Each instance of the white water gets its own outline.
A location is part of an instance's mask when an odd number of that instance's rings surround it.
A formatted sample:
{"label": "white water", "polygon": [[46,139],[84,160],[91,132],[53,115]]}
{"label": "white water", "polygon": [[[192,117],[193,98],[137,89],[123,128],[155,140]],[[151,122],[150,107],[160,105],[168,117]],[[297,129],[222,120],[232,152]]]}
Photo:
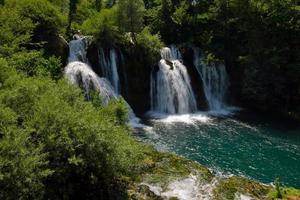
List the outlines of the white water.
{"label": "white water", "polygon": [[226,98],[227,90],[229,85],[228,76],[226,70],[225,65],[220,63],[215,63],[205,64],[202,57],[200,52],[198,48],[194,48],[194,64],[196,67],[199,74],[200,75],[203,82],[203,87],[206,98],[209,106],[209,110],[214,111],[218,111],[223,110],[227,107],[225,102]]}
{"label": "white water", "polygon": [[96,90],[100,94],[102,101],[105,105],[112,99],[116,99],[117,97],[110,84],[105,78],[101,78],[93,71],[89,65],[83,62],[87,62],[87,56],[86,58],[87,52],[86,53],[87,46],[86,39],[84,36],[82,39],[74,40],[70,41],[69,46],[69,56],[68,60],[69,64],[65,67],[65,75],[69,81],[73,84],[79,85],[79,86],[83,87],[85,93],[85,97],[90,100],[91,96],[91,91]]}
{"label": "white water", "polygon": [[178,60],[181,56],[179,51],[176,47],[172,46],[172,50],[166,47],[161,50],[161,58],[162,58],[159,62],[159,69],[156,74],[151,74],[151,111],[155,112],[171,114],[182,114],[194,112],[197,110],[197,106],[195,97],[190,83],[190,79],[185,66]]}
{"label": "white water", "polygon": [[107,58],[105,54],[103,49],[101,48],[99,51],[99,56],[101,69],[103,76],[107,78],[111,83],[114,89],[117,94],[120,94],[120,84],[118,70],[117,61],[118,59],[117,54],[115,49],[110,49],[109,52],[109,57]]}
{"label": "white water", "polygon": [[254,200],[256,199],[250,196],[238,193],[236,193],[235,196],[234,200]]}
{"label": "white water", "polygon": [[[89,100],[91,97],[91,91],[94,90],[98,92],[101,97],[102,103],[106,106],[110,100],[119,98],[121,96],[115,90],[111,84],[106,78],[102,78],[97,75],[87,63],[88,61],[86,56],[87,52],[86,53],[87,46],[86,39],[84,36],[82,39],[70,41],[69,46],[69,53],[68,64],[65,68],[65,75],[72,85],[73,84],[83,87],[85,93],[85,97]],[[139,123],[141,119],[137,118],[129,104],[125,101],[128,108],[128,112],[129,124],[133,127],[143,127]],[[115,60],[116,55],[115,51],[112,51],[111,56],[112,60]],[[113,61],[111,65],[112,67],[116,66]]]}
{"label": "white water", "polygon": [[83,87],[85,93],[85,97],[88,99],[92,98],[91,97],[91,92],[92,90],[96,90],[100,94],[102,102],[105,106],[111,99],[117,99],[118,96],[116,94],[113,90],[112,87],[106,78],[100,78],[87,64],[80,62],[76,61],[68,64],[65,69],[65,76],[67,77],[71,84],[74,84]]}
{"label": "white water", "polygon": [[76,61],[87,62],[86,52],[87,46],[86,39],[84,36],[83,38],[78,40],[74,40],[70,41],[69,46],[69,54],[68,63]]}
{"label": "white water", "polygon": [[216,186],[217,182],[217,179],[213,179],[210,183],[203,183],[202,178],[197,175],[191,174],[187,177],[182,179],[175,180],[171,182],[165,186],[155,185],[146,183],[142,183],[142,185],[147,185],[151,191],[165,199],[176,198],[180,200],[212,200],[213,198],[213,190]]}
{"label": "white water", "polygon": [[146,116],[157,122],[161,122],[165,124],[172,124],[178,122],[188,124],[189,124],[210,123],[211,119],[210,115],[206,112],[199,112],[187,114],[175,114],[171,115],[159,113],[152,112],[148,112]]}

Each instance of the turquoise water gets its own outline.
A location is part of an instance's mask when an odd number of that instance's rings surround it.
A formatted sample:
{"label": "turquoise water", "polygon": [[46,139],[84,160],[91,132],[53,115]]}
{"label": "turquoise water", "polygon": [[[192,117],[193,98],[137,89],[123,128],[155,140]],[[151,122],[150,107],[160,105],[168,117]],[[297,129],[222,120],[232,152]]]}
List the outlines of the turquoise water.
{"label": "turquoise water", "polygon": [[224,174],[233,174],[243,176],[266,183],[271,183],[278,176],[281,182],[287,186],[291,186],[300,188],[300,127],[294,124],[286,123],[279,120],[272,120],[253,115],[246,117],[242,115],[238,117],[224,118],[203,115],[171,117],[160,120],[146,120],[145,123],[151,127],[139,132],[136,136],[143,142],[154,145],[158,149],[174,152],[187,158],[195,160],[217,172]]}

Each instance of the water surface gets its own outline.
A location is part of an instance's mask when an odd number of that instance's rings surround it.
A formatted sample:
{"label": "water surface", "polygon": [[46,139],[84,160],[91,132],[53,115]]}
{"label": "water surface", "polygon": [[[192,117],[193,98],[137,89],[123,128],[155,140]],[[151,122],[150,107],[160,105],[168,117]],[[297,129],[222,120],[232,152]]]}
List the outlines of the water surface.
{"label": "water surface", "polygon": [[232,117],[216,117],[205,114],[190,115],[173,116],[158,120],[146,120],[145,123],[152,127],[138,133],[137,136],[141,141],[154,145],[157,149],[174,152],[187,158],[195,160],[217,172],[224,174],[231,174],[240,175],[266,183],[271,183],[278,176],[282,183],[288,186],[300,188],[300,127],[293,123],[287,123],[278,119],[274,120],[257,115],[249,114]]}

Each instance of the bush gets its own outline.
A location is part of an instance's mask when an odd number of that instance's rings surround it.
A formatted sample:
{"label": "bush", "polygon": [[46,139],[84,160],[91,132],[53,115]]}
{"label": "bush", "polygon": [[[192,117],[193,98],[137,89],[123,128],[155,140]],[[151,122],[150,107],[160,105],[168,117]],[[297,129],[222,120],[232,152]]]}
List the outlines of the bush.
{"label": "bush", "polygon": [[104,46],[110,46],[115,44],[119,40],[121,36],[118,29],[116,19],[116,10],[117,9],[114,8],[110,9],[103,9],[98,13],[89,18],[82,24],[81,28],[86,34],[94,36],[98,44],[100,44]]}
{"label": "bush", "polygon": [[15,9],[13,9],[5,7],[1,8],[0,6],[0,56],[5,57],[9,57],[14,53],[21,50],[22,49],[24,49],[24,45],[30,42],[30,39],[32,31],[33,31],[34,25],[31,20],[21,16]]}
{"label": "bush", "polygon": [[152,35],[148,27],[145,27],[142,32],[137,35],[137,41],[138,45],[143,47],[146,50],[149,57],[154,59],[154,62],[158,60],[160,54],[160,50],[163,46],[163,44],[160,39],[160,37],[158,34]]}
{"label": "bush", "polygon": [[140,147],[134,140],[129,137],[129,130],[126,124],[127,114],[126,107],[122,101],[111,102],[107,107],[85,101],[81,90],[67,84],[62,80],[55,82],[45,77],[33,77],[27,78],[19,75],[0,59],[0,114],[1,118],[0,161],[1,172],[0,176],[1,194],[4,199],[24,198],[29,199],[47,198],[54,199],[68,196],[69,198],[94,199],[105,198],[109,187],[115,177],[132,173],[140,157]]}
{"label": "bush", "polygon": [[[10,65],[15,67],[19,70],[30,76],[41,74],[49,76],[55,79],[59,79],[62,75],[61,61],[50,54],[50,46],[54,47],[58,37],[58,24],[63,20],[59,18],[59,14],[56,7],[52,6],[49,2],[41,0],[37,1],[22,0],[20,1],[8,0],[4,7],[0,8],[0,56],[7,59]],[[52,44],[44,46],[46,49],[41,49],[44,40]],[[54,50],[57,52],[60,50],[56,49]]]}
{"label": "bush", "polygon": [[8,9],[12,10],[18,14],[22,18],[30,21],[35,26],[30,30],[31,36],[30,41],[23,45],[28,49],[32,49],[39,50],[43,48],[45,49],[44,53],[47,55],[51,55],[64,56],[62,55],[57,55],[57,52],[61,52],[59,33],[65,32],[65,30],[67,23],[67,15],[60,14],[60,9],[56,6],[46,0],[7,0],[4,7]]}
{"label": "bush", "polygon": [[6,7],[17,10],[20,15],[21,16],[31,20],[36,26],[34,32],[34,37],[36,38],[41,37],[41,34],[55,35],[63,31],[67,22],[67,17],[61,14],[59,8],[55,6],[47,0],[6,0],[5,5]]}
{"label": "bush", "polygon": [[10,65],[15,66],[15,68],[19,71],[24,73],[29,76],[33,76],[38,75],[48,76],[56,80],[57,80],[62,77],[62,65],[60,59],[53,56],[49,57],[48,59],[43,57],[43,56],[42,52],[38,51],[22,51],[24,52],[19,52],[12,55],[12,57],[8,60]]}
{"label": "bush", "polygon": [[[43,182],[44,178],[50,175],[52,171],[46,168],[47,162],[45,158],[46,154],[42,152],[42,145],[33,145],[30,140],[30,132],[27,130],[23,130],[17,129],[10,127],[5,130],[5,133],[0,142],[0,198],[3,199],[42,199],[44,192],[44,187]],[[7,108],[0,107],[1,114],[5,113],[9,114]]]}

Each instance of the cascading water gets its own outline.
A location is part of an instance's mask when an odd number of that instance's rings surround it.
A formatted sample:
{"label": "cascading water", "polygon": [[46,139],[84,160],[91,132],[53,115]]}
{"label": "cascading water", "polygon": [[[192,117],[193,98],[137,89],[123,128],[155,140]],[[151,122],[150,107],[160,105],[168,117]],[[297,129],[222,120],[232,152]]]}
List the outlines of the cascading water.
{"label": "cascading water", "polygon": [[[69,46],[69,56],[68,60],[69,64],[65,67],[65,75],[71,84],[79,85],[79,86],[83,87],[85,93],[85,97],[90,100],[91,96],[91,91],[93,90],[98,92],[101,97],[102,103],[106,106],[110,100],[119,98],[119,94],[115,92],[114,88],[106,78],[100,78],[91,68],[87,63],[88,61],[86,55],[86,49],[87,45],[85,36],[82,39],[70,41]],[[140,119],[137,118],[129,104],[125,101],[128,108],[128,111],[130,123],[131,126],[140,127],[143,125],[139,124]],[[116,54],[114,50],[110,55],[116,62]],[[111,66],[116,66],[113,62]]]}
{"label": "cascading water", "polygon": [[83,87],[85,93],[85,97],[90,100],[91,91],[94,90],[98,92],[99,92],[102,101],[105,105],[112,99],[117,99],[117,96],[109,82],[108,82],[106,78],[100,78],[87,64],[80,62],[77,61],[69,63],[65,69],[65,74],[68,79],[71,83],[72,84],[78,85]]}
{"label": "cascading water", "polygon": [[204,91],[209,107],[210,111],[218,111],[223,109],[226,108],[226,103],[225,103],[227,91],[229,84],[228,76],[226,70],[225,65],[220,63],[215,63],[205,64],[202,57],[200,52],[198,48],[194,48],[194,64],[196,67],[199,74],[200,75],[203,82],[203,87]]}
{"label": "cascading water", "polygon": [[74,40],[70,41],[69,46],[69,54],[68,63],[76,61],[87,62],[86,51],[87,46],[86,39],[84,36],[83,38],[78,40]]}
{"label": "cascading water", "polygon": [[109,54],[109,58],[106,58],[105,54],[103,49],[101,48],[99,51],[99,56],[101,69],[103,76],[107,78],[111,83],[114,89],[117,94],[120,94],[120,83],[118,71],[117,62],[118,59],[117,54],[115,49],[110,49]]}
{"label": "cascading water", "polygon": [[65,69],[65,75],[72,84],[81,85],[84,89],[86,99],[90,99],[91,91],[94,90],[98,91],[102,99],[103,104],[107,104],[111,99],[116,99],[117,96],[109,82],[106,78],[100,78],[91,68],[87,63],[86,51],[87,45],[86,41],[86,37],[80,38],[82,39],[74,40],[70,41],[69,46],[69,57],[68,59],[69,63]]}
{"label": "cascading water", "polygon": [[179,50],[174,46],[172,46],[172,50],[166,47],[161,50],[161,59],[159,63],[159,70],[151,75],[151,111],[155,112],[171,114],[181,114],[195,112],[197,108],[196,100],[190,83],[190,79],[185,66],[178,60],[181,56]]}

